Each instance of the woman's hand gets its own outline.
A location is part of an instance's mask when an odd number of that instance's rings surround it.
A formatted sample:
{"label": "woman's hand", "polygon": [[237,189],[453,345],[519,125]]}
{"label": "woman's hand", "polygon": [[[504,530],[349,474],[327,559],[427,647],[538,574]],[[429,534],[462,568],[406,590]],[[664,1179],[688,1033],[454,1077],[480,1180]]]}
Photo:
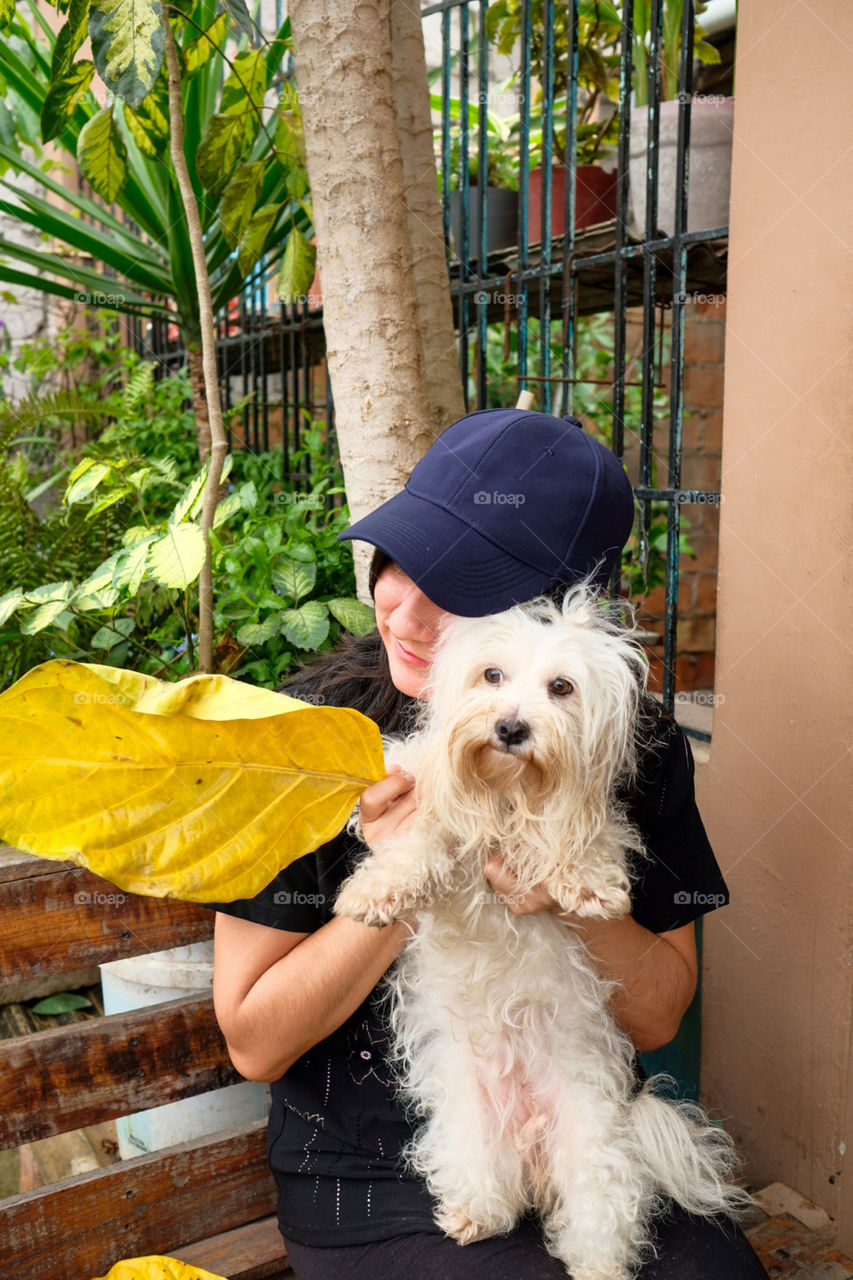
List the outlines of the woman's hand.
{"label": "woman's hand", "polygon": [[406,772],[398,765],[392,765],[387,777],[371,785],[361,794],[359,804],[359,822],[364,840],[371,850],[375,850],[385,842],[392,840],[411,820],[416,810],[414,789],[415,781],[412,775]]}
{"label": "woman's hand", "polygon": [[508,909],[513,913],[520,916],[542,912],[560,913],[560,907],[554,898],[540,885],[525,893],[519,892],[518,880],[514,872],[506,865],[501,857],[497,856],[487,860],[484,870],[487,881],[494,892]]}

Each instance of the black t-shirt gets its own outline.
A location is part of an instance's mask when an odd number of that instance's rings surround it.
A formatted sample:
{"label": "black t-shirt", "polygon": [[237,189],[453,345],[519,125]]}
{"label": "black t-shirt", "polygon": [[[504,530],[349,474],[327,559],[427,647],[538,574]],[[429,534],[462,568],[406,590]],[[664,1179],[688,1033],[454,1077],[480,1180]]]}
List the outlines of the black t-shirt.
{"label": "black t-shirt", "polygon": [[[342,1245],[364,1243],[414,1231],[436,1231],[432,1202],[423,1184],[405,1171],[399,1156],[412,1130],[395,1092],[386,1059],[387,1032],[381,1011],[382,984],[333,1034],[316,1045],[273,1084],[268,1146],[270,1165],[279,1189],[279,1224],[284,1235],[307,1245]],[[642,752],[638,784],[628,799],[629,814],[642,832],[649,857],[636,860],[631,915],[655,934],[675,929],[728,902],[728,893],[695,805],[692,756],[686,739],[675,723],[662,718],[653,745]],[[313,932],[331,919],[335,894],[363,850],[344,833],[291,865],[254,899],[216,905],[220,911],[267,926],[295,932]]]}

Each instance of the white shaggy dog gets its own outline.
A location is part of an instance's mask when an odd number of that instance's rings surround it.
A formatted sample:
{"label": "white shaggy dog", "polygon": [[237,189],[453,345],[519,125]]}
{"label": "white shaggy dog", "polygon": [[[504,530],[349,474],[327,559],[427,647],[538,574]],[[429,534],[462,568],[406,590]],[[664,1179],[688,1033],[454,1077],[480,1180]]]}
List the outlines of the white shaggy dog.
{"label": "white shaggy dog", "polygon": [[572,592],[562,608],[541,600],[490,618],[457,621],[448,628],[434,660],[430,694],[419,731],[388,754],[416,776],[417,815],[401,836],[367,856],[340,890],[335,912],[379,926],[404,916],[414,921],[414,935],[390,975],[395,1046],[404,1095],[421,1122],[407,1155],[438,1203],[437,1224],[462,1244],[511,1231],[528,1209],[541,1213],[548,1248],[578,1280],[627,1280],[650,1250],[649,1219],[665,1197],[703,1216],[735,1210],[747,1197],[729,1183],[733,1162],[730,1140],[696,1109],[657,1098],[650,1084],[637,1091],[632,1046],[607,1009],[612,986],[597,975],[575,930],[547,911],[515,918],[484,880],[483,864],[498,853],[519,879],[519,894],[542,884],[566,912],[611,919],[630,912],[627,852],[641,852],[641,840],[615,798],[616,784],[633,773],[638,706],[645,666],[632,638],[583,587]]}

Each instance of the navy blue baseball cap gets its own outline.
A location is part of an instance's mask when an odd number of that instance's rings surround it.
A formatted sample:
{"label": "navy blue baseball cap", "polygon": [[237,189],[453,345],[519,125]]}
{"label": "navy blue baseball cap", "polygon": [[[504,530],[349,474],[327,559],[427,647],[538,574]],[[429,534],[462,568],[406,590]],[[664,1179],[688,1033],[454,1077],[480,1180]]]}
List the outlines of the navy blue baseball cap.
{"label": "navy blue baseball cap", "polygon": [[448,426],[417,464],[403,490],[343,532],[339,538],[366,541],[394,560],[436,606],[455,615],[479,617],[525,602],[559,584],[570,585],[588,577],[603,590],[618,564],[633,523],[634,505],[631,484],[616,455],[585,432],[576,419],[554,417],[533,411],[506,408],[477,411]]}

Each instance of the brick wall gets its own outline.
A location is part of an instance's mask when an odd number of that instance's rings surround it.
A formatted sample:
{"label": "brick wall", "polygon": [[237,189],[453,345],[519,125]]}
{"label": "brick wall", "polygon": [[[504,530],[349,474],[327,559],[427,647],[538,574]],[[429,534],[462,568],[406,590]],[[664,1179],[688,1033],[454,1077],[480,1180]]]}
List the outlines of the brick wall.
{"label": "brick wall", "polygon": [[[720,490],[726,299],[722,296],[690,300],[686,308],[682,489]],[[682,508],[682,526],[694,554],[681,556],[679,571],[679,614],[676,688],[686,691],[713,688],[716,617],[717,554],[719,509],[713,505],[685,504]],[[641,620],[647,630],[661,635],[661,641],[650,650],[652,682],[658,688],[662,674],[664,597],[663,588],[656,588],[645,600]],[[655,449],[658,460],[658,484],[663,485],[666,475],[667,425],[656,434]],[[664,386],[669,387],[669,369],[664,370]]]}

